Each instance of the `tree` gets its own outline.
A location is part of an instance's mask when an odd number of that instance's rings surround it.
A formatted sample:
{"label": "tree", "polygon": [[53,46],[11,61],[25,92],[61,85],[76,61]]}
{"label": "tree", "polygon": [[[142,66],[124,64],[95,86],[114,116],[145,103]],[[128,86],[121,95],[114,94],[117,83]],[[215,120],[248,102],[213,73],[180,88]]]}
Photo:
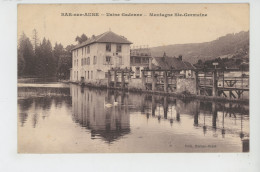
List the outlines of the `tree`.
{"label": "tree", "polygon": [[75,41],[79,43],[80,44],[89,39],[88,38],[84,33],[79,37],[78,35],[75,39]]}
{"label": "tree", "polygon": [[36,65],[37,71],[38,76],[54,76],[56,71],[55,63],[53,55],[52,48],[50,41],[45,38],[44,38],[42,42],[40,43],[39,47],[36,48],[36,57],[37,61]]}
{"label": "tree", "polygon": [[72,66],[72,59],[71,61],[72,57],[71,52],[70,53],[71,49],[75,46],[73,45],[68,45],[62,52],[62,54],[60,55],[58,64],[57,73],[58,78],[63,79],[69,79],[70,75],[70,69]]}
{"label": "tree", "polygon": [[25,61],[21,53],[20,54],[18,50],[18,76],[22,76],[24,72],[25,65]]}
{"label": "tree", "polygon": [[36,29],[33,29],[33,37],[32,35],[33,49],[35,53],[36,48],[39,44],[39,42],[38,33]]}
{"label": "tree", "polygon": [[20,38],[19,40],[18,47],[18,72],[22,72],[18,74],[20,75],[22,74],[25,75],[35,75],[35,58],[33,50],[33,47],[29,38],[23,33]]}
{"label": "tree", "polygon": [[68,52],[69,52],[75,47],[72,43],[71,45],[69,45],[64,49]]}
{"label": "tree", "polygon": [[56,69],[58,67],[58,63],[60,55],[62,55],[62,54],[64,50],[63,46],[61,45],[63,44],[58,44],[56,42],[53,50],[53,55]]}

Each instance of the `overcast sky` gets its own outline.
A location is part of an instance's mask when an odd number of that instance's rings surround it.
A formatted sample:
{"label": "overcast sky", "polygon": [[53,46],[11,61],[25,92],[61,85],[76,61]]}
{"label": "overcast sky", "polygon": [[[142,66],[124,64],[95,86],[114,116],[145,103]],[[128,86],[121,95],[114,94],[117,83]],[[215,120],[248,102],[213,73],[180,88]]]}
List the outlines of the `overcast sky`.
{"label": "overcast sky", "polygon": [[[32,30],[35,28],[38,32],[38,34],[41,39],[44,37],[51,40],[52,44],[56,42],[61,43],[65,46],[71,44],[76,44],[75,37],[84,33],[88,36],[94,35],[98,35],[107,31],[110,29],[114,32],[125,37],[136,45],[148,45],[151,47],[172,44],[195,43],[211,41],[221,36],[231,33],[235,33],[249,30],[249,4],[196,4],[192,5],[182,4],[166,4],[160,5],[156,4],[146,5],[112,5],[18,5],[18,38],[23,31],[27,36],[32,37]],[[177,13],[182,14],[186,13],[207,14],[207,17],[153,17],[148,15],[151,13],[173,14]],[[61,16],[61,13],[88,13],[90,12],[99,13],[98,17],[93,16],[69,17]],[[127,13],[136,13],[144,15],[140,17],[126,17],[120,16],[108,17],[101,14],[114,13],[118,14]]]}

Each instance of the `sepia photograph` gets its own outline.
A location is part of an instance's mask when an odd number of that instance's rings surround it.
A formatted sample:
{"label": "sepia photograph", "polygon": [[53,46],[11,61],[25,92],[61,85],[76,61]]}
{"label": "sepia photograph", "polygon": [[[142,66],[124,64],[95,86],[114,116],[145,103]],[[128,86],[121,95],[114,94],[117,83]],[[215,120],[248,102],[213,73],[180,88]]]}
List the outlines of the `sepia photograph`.
{"label": "sepia photograph", "polygon": [[82,153],[250,153],[250,117],[249,113],[250,75],[250,22],[249,17],[250,11],[248,3],[230,4],[200,4],[17,4],[17,150],[18,154]]}

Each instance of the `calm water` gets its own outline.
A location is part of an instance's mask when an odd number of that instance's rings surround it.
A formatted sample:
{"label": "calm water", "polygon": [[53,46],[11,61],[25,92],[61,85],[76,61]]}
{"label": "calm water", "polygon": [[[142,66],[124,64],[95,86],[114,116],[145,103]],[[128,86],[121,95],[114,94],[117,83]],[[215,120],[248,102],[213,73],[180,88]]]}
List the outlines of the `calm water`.
{"label": "calm water", "polygon": [[18,151],[22,153],[76,153],[99,152],[244,152],[248,152],[249,136],[249,105],[231,103],[220,103],[196,101],[186,101],[168,97],[158,96],[144,95],[86,88],[82,88],[76,85],[56,83],[18,83]]}

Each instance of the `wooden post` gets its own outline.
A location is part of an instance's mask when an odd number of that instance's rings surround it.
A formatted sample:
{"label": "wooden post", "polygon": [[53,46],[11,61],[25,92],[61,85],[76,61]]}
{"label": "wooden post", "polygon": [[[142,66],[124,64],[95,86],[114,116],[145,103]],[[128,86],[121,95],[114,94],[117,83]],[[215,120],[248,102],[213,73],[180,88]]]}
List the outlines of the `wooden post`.
{"label": "wooden post", "polygon": [[130,82],[131,76],[131,71],[129,71],[128,74],[128,84]]}
{"label": "wooden post", "polygon": [[156,84],[155,71],[151,71],[152,83],[152,91],[154,92],[156,88]]}
{"label": "wooden post", "polygon": [[111,79],[111,74],[109,70],[108,73],[108,78],[107,87],[110,87]]}
{"label": "wooden post", "polygon": [[155,116],[155,111],[156,107],[155,100],[155,96],[152,95],[152,116]]}
{"label": "wooden post", "polygon": [[163,104],[164,110],[164,118],[167,119],[168,105],[168,101],[166,95],[164,98],[164,106]]}
{"label": "wooden post", "polygon": [[195,101],[195,110],[194,114],[195,112],[194,117],[194,126],[198,126],[198,122],[199,110],[199,102],[197,101]]}
{"label": "wooden post", "polygon": [[199,84],[198,71],[195,71],[195,79],[196,89],[195,87],[196,91],[196,94],[199,95],[200,95],[199,88]]}
{"label": "wooden post", "polygon": [[213,112],[212,121],[212,125],[213,129],[217,130],[216,129],[216,125],[217,115],[216,103],[214,102],[212,102],[212,114]]}
{"label": "wooden post", "polygon": [[217,72],[215,69],[213,72],[213,81],[212,92],[212,96],[217,96]]}
{"label": "wooden post", "polygon": [[142,72],[142,77],[141,75],[142,79],[142,84],[144,89],[145,89],[146,79],[145,75],[145,71],[143,69]]}
{"label": "wooden post", "polygon": [[124,89],[125,88],[125,84],[124,71],[122,71],[121,74],[121,88]]}
{"label": "wooden post", "polygon": [[164,71],[164,92],[168,92],[168,82],[167,71]]}
{"label": "wooden post", "polygon": [[117,82],[117,77],[116,74],[117,76],[117,71],[115,69],[114,72],[114,88],[116,88]]}

